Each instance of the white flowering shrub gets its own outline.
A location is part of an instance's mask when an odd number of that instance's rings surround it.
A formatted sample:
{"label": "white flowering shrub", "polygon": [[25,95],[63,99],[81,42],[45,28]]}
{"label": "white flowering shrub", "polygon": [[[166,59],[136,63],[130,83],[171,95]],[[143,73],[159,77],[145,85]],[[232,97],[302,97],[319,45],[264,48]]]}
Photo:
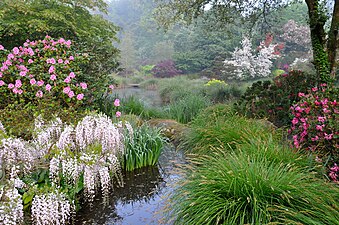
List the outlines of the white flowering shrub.
{"label": "white flowering shrub", "polygon": [[267,43],[266,41],[261,42],[258,48],[258,51],[253,50],[252,46],[251,39],[245,36],[241,43],[243,48],[236,48],[232,54],[232,58],[224,60],[224,66],[225,68],[224,73],[228,73],[228,77],[243,80],[264,77],[268,77],[271,73],[271,69],[273,64],[273,60],[279,57],[279,54],[276,48],[280,45],[275,45],[271,43]]}

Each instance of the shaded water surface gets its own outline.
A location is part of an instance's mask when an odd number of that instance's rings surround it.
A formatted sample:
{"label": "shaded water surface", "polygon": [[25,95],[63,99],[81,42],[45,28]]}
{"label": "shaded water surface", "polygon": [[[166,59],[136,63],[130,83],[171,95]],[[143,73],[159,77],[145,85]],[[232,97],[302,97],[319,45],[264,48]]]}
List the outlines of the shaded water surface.
{"label": "shaded water surface", "polygon": [[176,168],[180,167],[185,161],[183,153],[176,151],[172,146],[166,146],[161,155],[157,166],[144,168],[130,172],[124,174],[124,187],[120,188],[114,188],[109,197],[108,201],[104,202],[102,197],[98,196],[95,200],[92,206],[84,206],[82,210],[77,215],[76,224],[101,224],[138,225],[149,224],[147,225],[165,224],[163,208],[167,203],[166,199],[169,193],[174,191],[173,185],[181,178],[176,172]]}
{"label": "shaded water surface", "polygon": [[113,95],[117,95],[122,98],[126,98],[132,96],[136,97],[138,99],[142,102],[147,106],[158,107],[156,106],[161,106],[161,99],[158,91],[154,90],[147,90],[135,87],[127,87],[129,88],[115,89],[114,89],[112,93]]}

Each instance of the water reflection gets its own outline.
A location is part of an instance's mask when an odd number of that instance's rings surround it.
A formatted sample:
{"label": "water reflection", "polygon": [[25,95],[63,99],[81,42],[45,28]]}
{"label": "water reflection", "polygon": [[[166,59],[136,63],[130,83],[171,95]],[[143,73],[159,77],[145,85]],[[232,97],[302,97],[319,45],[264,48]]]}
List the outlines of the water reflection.
{"label": "water reflection", "polygon": [[159,157],[159,164],[156,166],[139,169],[132,172],[126,172],[124,175],[124,187],[115,187],[109,197],[108,202],[104,202],[102,197],[98,196],[95,200],[92,206],[85,206],[78,214],[76,220],[76,224],[111,224],[132,225],[136,224],[140,225],[145,224],[164,224],[164,215],[162,210],[166,203],[166,199],[169,193],[173,191],[173,184],[180,178],[175,171],[180,164],[185,163],[185,161],[183,153],[175,151],[174,147],[168,146],[164,148],[162,155]]}
{"label": "water reflection", "polygon": [[147,90],[139,88],[134,87],[130,87],[128,88],[114,89],[112,93],[113,95],[117,95],[121,98],[126,98],[131,96],[135,96],[138,99],[146,105],[144,106],[152,107],[156,107],[161,106],[161,99],[158,91],[154,90]]}

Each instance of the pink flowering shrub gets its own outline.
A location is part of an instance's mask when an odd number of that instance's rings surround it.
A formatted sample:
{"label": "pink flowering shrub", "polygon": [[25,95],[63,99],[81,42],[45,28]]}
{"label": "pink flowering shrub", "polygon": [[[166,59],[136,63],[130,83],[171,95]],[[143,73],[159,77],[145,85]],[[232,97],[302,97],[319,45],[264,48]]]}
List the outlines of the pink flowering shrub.
{"label": "pink flowering shrub", "polygon": [[314,152],[319,155],[320,158],[326,156],[330,157],[330,161],[336,163],[339,159],[339,102],[338,98],[339,90],[338,88],[326,88],[327,84],[322,84],[320,88],[316,87],[312,88],[310,92],[306,94],[301,92],[298,94],[301,99],[299,102],[291,107],[291,111],[293,116],[291,128],[289,131],[293,136],[293,144],[296,148]]}
{"label": "pink flowering shrub", "polygon": [[67,41],[62,38],[55,40],[47,35],[44,40],[32,41],[28,40],[21,46],[15,47],[10,51],[5,50],[4,46],[0,46],[0,57],[1,61],[0,68],[0,103],[1,107],[5,107],[9,104],[13,103],[19,99],[21,103],[25,104],[30,103],[35,105],[42,101],[56,102],[63,106],[70,106],[79,105],[85,98],[85,94],[87,87],[86,83],[81,82],[82,76],[80,66],[86,59],[82,55],[74,52],[72,48],[72,43],[69,39]]}

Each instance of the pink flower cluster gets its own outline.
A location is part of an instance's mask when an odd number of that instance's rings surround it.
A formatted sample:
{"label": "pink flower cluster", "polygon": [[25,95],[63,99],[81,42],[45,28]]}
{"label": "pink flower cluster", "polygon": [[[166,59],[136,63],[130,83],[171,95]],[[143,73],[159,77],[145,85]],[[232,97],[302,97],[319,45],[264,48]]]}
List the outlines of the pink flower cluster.
{"label": "pink flower cluster", "polygon": [[294,117],[291,122],[292,124],[290,131],[296,135],[293,135],[294,145],[296,148],[300,148],[302,144],[306,144],[309,150],[315,151],[318,146],[319,148],[319,143],[325,143],[331,142],[338,133],[338,130],[335,130],[335,127],[332,122],[336,118],[339,113],[339,102],[335,99],[331,100],[324,95],[325,89],[319,93],[318,88],[312,88],[312,92],[308,94],[300,93],[297,95],[303,99],[297,104],[291,107],[291,111]]}
{"label": "pink flower cluster", "polygon": [[[0,65],[0,89],[4,89],[6,88],[12,93],[20,95],[25,94],[29,95],[33,92],[37,98],[42,98],[47,93],[54,94],[62,91],[70,98],[76,97],[77,100],[81,100],[85,97],[81,90],[87,89],[87,84],[83,82],[79,84],[77,83],[76,76],[77,71],[72,70],[72,62],[75,61],[75,56],[67,49],[70,49],[72,42],[61,38],[55,41],[48,35],[44,40],[34,41],[27,40],[22,46],[13,48],[8,54],[4,61]],[[0,50],[5,50],[5,48],[0,44]],[[48,71],[49,76],[47,80],[45,75]],[[68,73],[67,77],[64,76]]]}
{"label": "pink flower cluster", "polygon": [[338,181],[339,177],[338,175],[339,171],[339,166],[335,163],[334,162],[334,166],[330,168],[330,170],[329,177],[335,182],[339,182],[339,179]]}

